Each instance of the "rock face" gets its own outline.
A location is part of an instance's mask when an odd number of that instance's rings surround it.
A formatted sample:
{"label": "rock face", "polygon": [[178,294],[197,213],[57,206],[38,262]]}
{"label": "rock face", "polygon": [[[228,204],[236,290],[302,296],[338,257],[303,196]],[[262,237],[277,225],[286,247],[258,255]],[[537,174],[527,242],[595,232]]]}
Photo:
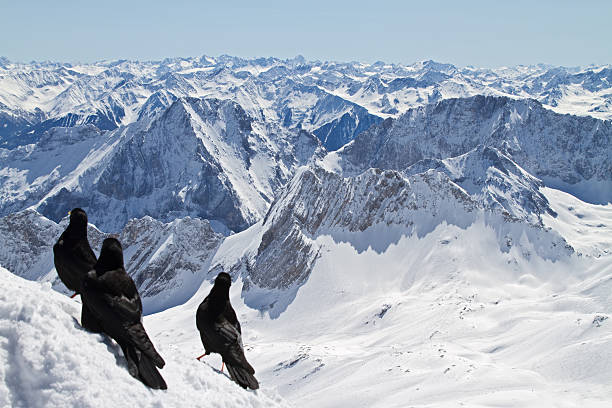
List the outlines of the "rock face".
{"label": "rock face", "polygon": [[485,209],[501,211],[507,217],[516,220],[526,221],[534,225],[542,225],[541,216],[545,214],[556,215],[549,205],[548,201],[540,191],[543,183],[520,167],[505,154],[494,148],[480,145],[474,149],[460,156],[442,160],[436,159],[427,159],[419,161],[402,172],[406,175],[413,175],[435,170],[443,173],[464,190]]}
{"label": "rock face", "polygon": [[[223,235],[214,232],[208,221],[188,217],[165,224],[150,217],[130,220],[118,237],[123,247],[125,264],[127,271],[136,283],[142,298],[146,313],[153,313],[182,303],[191,297],[200,285],[206,274],[210,260],[223,239]],[[2,250],[0,250],[0,264],[15,274],[30,280],[51,281],[55,289],[67,293],[54,268],[52,247],[68,224],[67,216],[58,224],[50,220],[33,210],[26,210],[0,218],[0,232],[2,232]],[[109,236],[90,224],[88,228],[88,239],[93,250],[98,255],[104,239]]]}
{"label": "rock face", "polygon": [[542,216],[554,214],[547,200],[538,190],[543,184],[494,148],[482,147],[460,157],[441,161],[420,162],[405,171],[369,169],[358,175],[346,177],[317,166],[302,167],[276,200],[262,222],[245,231],[257,243],[230,261],[213,262],[212,275],[223,270],[236,276],[241,275],[244,282],[243,296],[247,305],[266,311],[273,317],[279,316],[294,299],[300,287],[307,282],[324,247],[321,237],[330,237],[335,243],[347,243],[358,253],[370,250],[382,255],[403,237],[413,236],[424,237],[443,224],[466,229],[476,223],[481,223],[494,230],[499,250],[505,252],[518,245],[526,256],[532,252],[544,259],[555,260],[567,258],[573,253],[572,247],[556,232],[544,227]]}
{"label": "rock face", "polygon": [[3,200],[0,207],[4,215],[31,206],[50,218],[58,222],[69,209],[77,206],[85,209],[93,223],[107,231],[119,231],[129,219],[149,215],[165,222],[180,217],[191,216],[209,219],[222,231],[241,230],[263,217],[277,189],[288,180],[297,166],[305,164],[323,151],[317,139],[310,133],[299,130],[288,131],[255,121],[236,103],[229,101],[184,98],[178,100],[154,120],[141,122],[103,134],[93,127],[58,129],[49,132],[36,144],[5,152],[0,156]]}
{"label": "rock face", "polygon": [[[45,274],[47,268],[53,268],[52,248],[64,229],[56,223],[43,217],[34,210],[26,210],[22,212],[15,213],[0,219],[0,231],[2,235],[2,244],[0,248],[0,265],[17,275],[31,280],[35,280]],[[49,251],[51,251],[51,258],[49,259]]]}
{"label": "rock face", "polygon": [[[570,186],[588,182],[612,184],[612,151],[609,147],[612,137],[612,126],[609,121],[558,114],[543,108],[540,103],[530,100],[514,100],[507,98],[477,96],[471,98],[446,100],[421,108],[411,110],[396,120],[389,120],[363,133],[338,153],[345,174],[357,174],[370,167],[402,170],[424,159],[444,159],[464,154],[480,145],[497,149],[510,158],[529,173],[556,186]],[[583,193],[581,198],[593,201],[612,201],[612,195],[598,197],[596,191]]]}
{"label": "rock face", "polygon": [[[60,223],[53,222],[34,210],[29,209],[0,218],[0,230],[2,234],[2,249],[0,253],[0,264],[15,274],[30,280],[48,281],[53,282],[55,288],[64,292],[68,292],[59,279],[54,269],[53,254],[53,246],[67,226],[69,221],[68,215],[62,219]],[[100,231],[95,226],[88,224],[88,241],[94,252],[98,253],[104,239],[107,235]]]}
{"label": "rock face", "polygon": [[209,266],[210,260],[223,239],[223,235],[214,232],[208,221],[187,217],[165,224],[150,217],[130,220],[121,232],[119,239],[123,246],[126,265],[138,288],[148,314],[183,303],[191,297],[200,285]]}
{"label": "rock face", "polygon": [[[440,173],[428,173],[416,175],[408,179],[397,172],[373,169],[349,179],[317,167],[302,169],[295,177],[264,219],[261,228],[263,233],[254,261],[249,270],[249,279],[258,286],[273,289],[285,289],[305,282],[316,260],[318,248],[314,240],[319,235],[330,234],[339,241],[350,240],[351,233],[359,233],[378,226],[391,227],[399,226],[408,235],[412,233],[424,234],[428,232],[433,220],[453,222],[464,225],[476,216],[471,213],[479,207],[469,196]],[[390,237],[383,237],[379,243],[370,243],[380,251],[384,251]]]}

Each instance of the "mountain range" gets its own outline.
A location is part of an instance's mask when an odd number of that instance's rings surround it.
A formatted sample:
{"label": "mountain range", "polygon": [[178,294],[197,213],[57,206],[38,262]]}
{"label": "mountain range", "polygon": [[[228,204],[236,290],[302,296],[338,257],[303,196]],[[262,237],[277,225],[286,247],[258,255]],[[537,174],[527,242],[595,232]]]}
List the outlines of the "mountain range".
{"label": "mountain range", "polygon": [[576,406],[586,401],[592,406],[604,406],[612,400],[612,390],[602,371],[612,359],[608,351],[612,340],[610,285],[612,274],[612,72],[610,66],[567,68],[540,65],[493,69],[461,68],[429,61],[409,65],[318,62],[269,58],[252,60],[225,56],[169,59],[155,62],[119,61],[82,64],[0,62],[0,230],[2,234],[1,266],[28,280],[51,283],[54,289],[67,294],[54,271],[51,247],[67,223],[67,211],[80,206],[89,214],[89,239],[96,254],[108,234],[120,237],[128,271],[140,290],[148,323],[166,348],[199,349],[191,315],[220,271],[233,276],[232,299],[246,334],[243,339],[264,386],[274,386],[281,395],[300,406],[353,406],[356,398],[371,406],[451,406],[461,400],[468,406],[489,406],[506,399],[522,406]]}
{"label": "mountain range", "polygon": [[154,115],[181,97],[230,99],[242,106],[249,115],[261,121],[274,122],[290,128],[298,126],[317,135],[329,150],[335,150],[374,123],[388,117],[396,117],[411,109],[444,99],[480,95],[503,96],[518,99],[534,99],[556,112],[592,116],[601,119],[612,119],[612,69],[609,65],[570,68],[541,65],[491,69],[461,68],[432,61],[424,61],[409,65],[387,64],[379,61],[373,64],[307,61],[300,57],[288,60],[272,58],[245,59],[223,55],[219,57],[177,58],[146,62],[122,60],[83,64],[47,62],[17,63],[4,58],[0,64],[0,141],[3,146],[15,146],[34,142],[47,130],[53,127],[68,127],[91,124],[102,130],[111,130]]}

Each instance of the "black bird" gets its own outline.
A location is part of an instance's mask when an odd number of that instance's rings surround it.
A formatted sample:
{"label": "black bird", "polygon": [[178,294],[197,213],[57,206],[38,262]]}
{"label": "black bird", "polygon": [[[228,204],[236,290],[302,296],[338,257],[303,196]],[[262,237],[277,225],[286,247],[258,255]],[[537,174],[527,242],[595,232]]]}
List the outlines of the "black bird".
{"label": "black bird", "polygon": [[196,315],[196,324],[199,331],[206,355],[212,352],[221,354],[223,362],[227,367],[231,378],[243,388],[259,389],[259,385],[254,376],[255,371],[245,358],[241,337],[241,328],[229,299],[229,290],[231,283],[231,278],[229,274],[222,272],[216,277],[214,285],[209,294],[199,306]]}
{"label": "black bird", "polygon": [[83,283],[83,297],[92,312],[100,322],[103,332],[110,336],[120,345],[127,360],[128,370],[131,375],[153,389],[167,389],[167,385],[156,367],[162,368],[165,364],[164,360],[155,349],[142,324],[142,303],[134,282],[125,271],[121,244],[114,238],[106,238],[103,243],[99,258],[93,270],[89,271]]}
{"label": "black bird", "polygon": [[[75,208],[70,213],[70,221],[68,226],[59,238],[53,248],[54,256],[54,263],[59,277],[68,289],[74,292],[73,297],[81,293],[83,280],[87,274],[94,266],[97,261],[96,257],[89,244],[87,237],[87,226],[88,222],[86,212],[79,208]],[[95,332],[100,332],[101,330],[98,323],[89,310],[85,303],[83,302],[81,320],[81,325],[88,330]]]}

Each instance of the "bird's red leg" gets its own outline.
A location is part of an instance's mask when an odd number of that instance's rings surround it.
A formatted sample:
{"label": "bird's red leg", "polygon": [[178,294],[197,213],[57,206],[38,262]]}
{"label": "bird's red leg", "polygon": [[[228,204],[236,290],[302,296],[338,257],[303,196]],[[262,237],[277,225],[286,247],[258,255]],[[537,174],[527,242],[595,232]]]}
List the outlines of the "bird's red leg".
{"label": "bird's red leg", "polygon": [[76,297],[78,294],[76,291],[70,298],[71,298],[71,299]]}
{"label": "bird's red leg", "polygon": [[198,361],[200,361],[200,359],[206,355],[206,353],[203,354],[195,359],[199,360]]}
{"label": "bird's red leg", "polygon": [[222,362],[222,365],[221,372],[223,372],[224,366],[224,362]]}

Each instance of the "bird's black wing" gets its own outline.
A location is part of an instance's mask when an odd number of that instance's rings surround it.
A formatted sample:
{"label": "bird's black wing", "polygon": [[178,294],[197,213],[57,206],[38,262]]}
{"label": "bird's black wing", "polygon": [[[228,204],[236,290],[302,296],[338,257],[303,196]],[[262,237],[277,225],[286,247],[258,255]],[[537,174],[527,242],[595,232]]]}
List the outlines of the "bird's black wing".
{"label": "bird's black wing", "polygon": [[238,350],[235,358],[231,358],[231,353],[227,354],[232,347],[235,343],[241,349],[240,331],[224,316],[224,313],[217,314],[215,308],[213,308],[209,297],[207,296],[199,306],[196,315],[196,325],[200,333],[202,342],[207,353],[212,352],[218,353],[222,355],[226,354],[233,361],[241,361]]}
{"label": "bird's black wing", "polygon": [[205,330],[204,329],[206,316],[208,313],[208,295],[201,303],[198,307],[197,311],[196,312],[196,326],[199,331]]}
{"label": "bird's black wing", "polygon": [[141,322],[142,310],[142,304],[133,280],[127,274],[123,268],[105,272],[102,276],[97,276],[95,271],[90,271],[85,281],[83,293],[88,307],[102,323],[104,331],[119,343],[132,345],[150,357],[157,366],[161,368],[165,364],[162,357],[156,351]]}
{"label": "bird's black wing", "polygon": [[235,311],[231,305],[230,301],[229,300],[226,302],[226,306],[223,315],[237,330],[240,334],[241,332],[241,327],[236,315]]}
{"label": "bird's black wing", "polygon": [[253,368],[246,359],[242,345],[241,334],[234,325],[224,318],[220,318],[214,323],[215,333],[219,338],[218,341],[224,345],[220,353],[224,361],[229,365],[244,367],[251,375],[255,372]]}
{"label": "bird's black wing", "polygon": [[259,384],[254,376],[255,370],[246,359],[242,345],[241,335],[237,328],[227,319],[220,317],[215,324],[216,335],[220,338],[223,343],[223,348],[221,352],[222,358],[226,365],[231,378],[243,388],[259,389]]}
{"label": "bird's black wing", "polygon": [[[134,282],[122,267],[121,268],[105,272],[101,277],[96,275],[95,271],[91,271],[87,276],[85,283],[86,286],[93,289],[95,293],[102,297],[106,306],[112,310],[112,314],[116,314],[119,321],[127,323],[140,321],[142,314],[142,305],[141,300]],[[99,307],[106,307],[100,304]]]}
{"label": "bird's black wing", "polygon": [[139,322],[141,317],[142,309],[140,298],[136,295],[130,296],[121,290],[123,282],[114,282],[113,276],[118,276],[119,279],[123,279],[121,270],[108,271],[101,276],[97,276],[95,270],[91,270],[88,274],[84,281],[83,290],[83,294],[85,302],[91,311],[95,314],[97,318],[104,322],[104,329],[112,338],[121,337],[125,331],[124,326]]}

